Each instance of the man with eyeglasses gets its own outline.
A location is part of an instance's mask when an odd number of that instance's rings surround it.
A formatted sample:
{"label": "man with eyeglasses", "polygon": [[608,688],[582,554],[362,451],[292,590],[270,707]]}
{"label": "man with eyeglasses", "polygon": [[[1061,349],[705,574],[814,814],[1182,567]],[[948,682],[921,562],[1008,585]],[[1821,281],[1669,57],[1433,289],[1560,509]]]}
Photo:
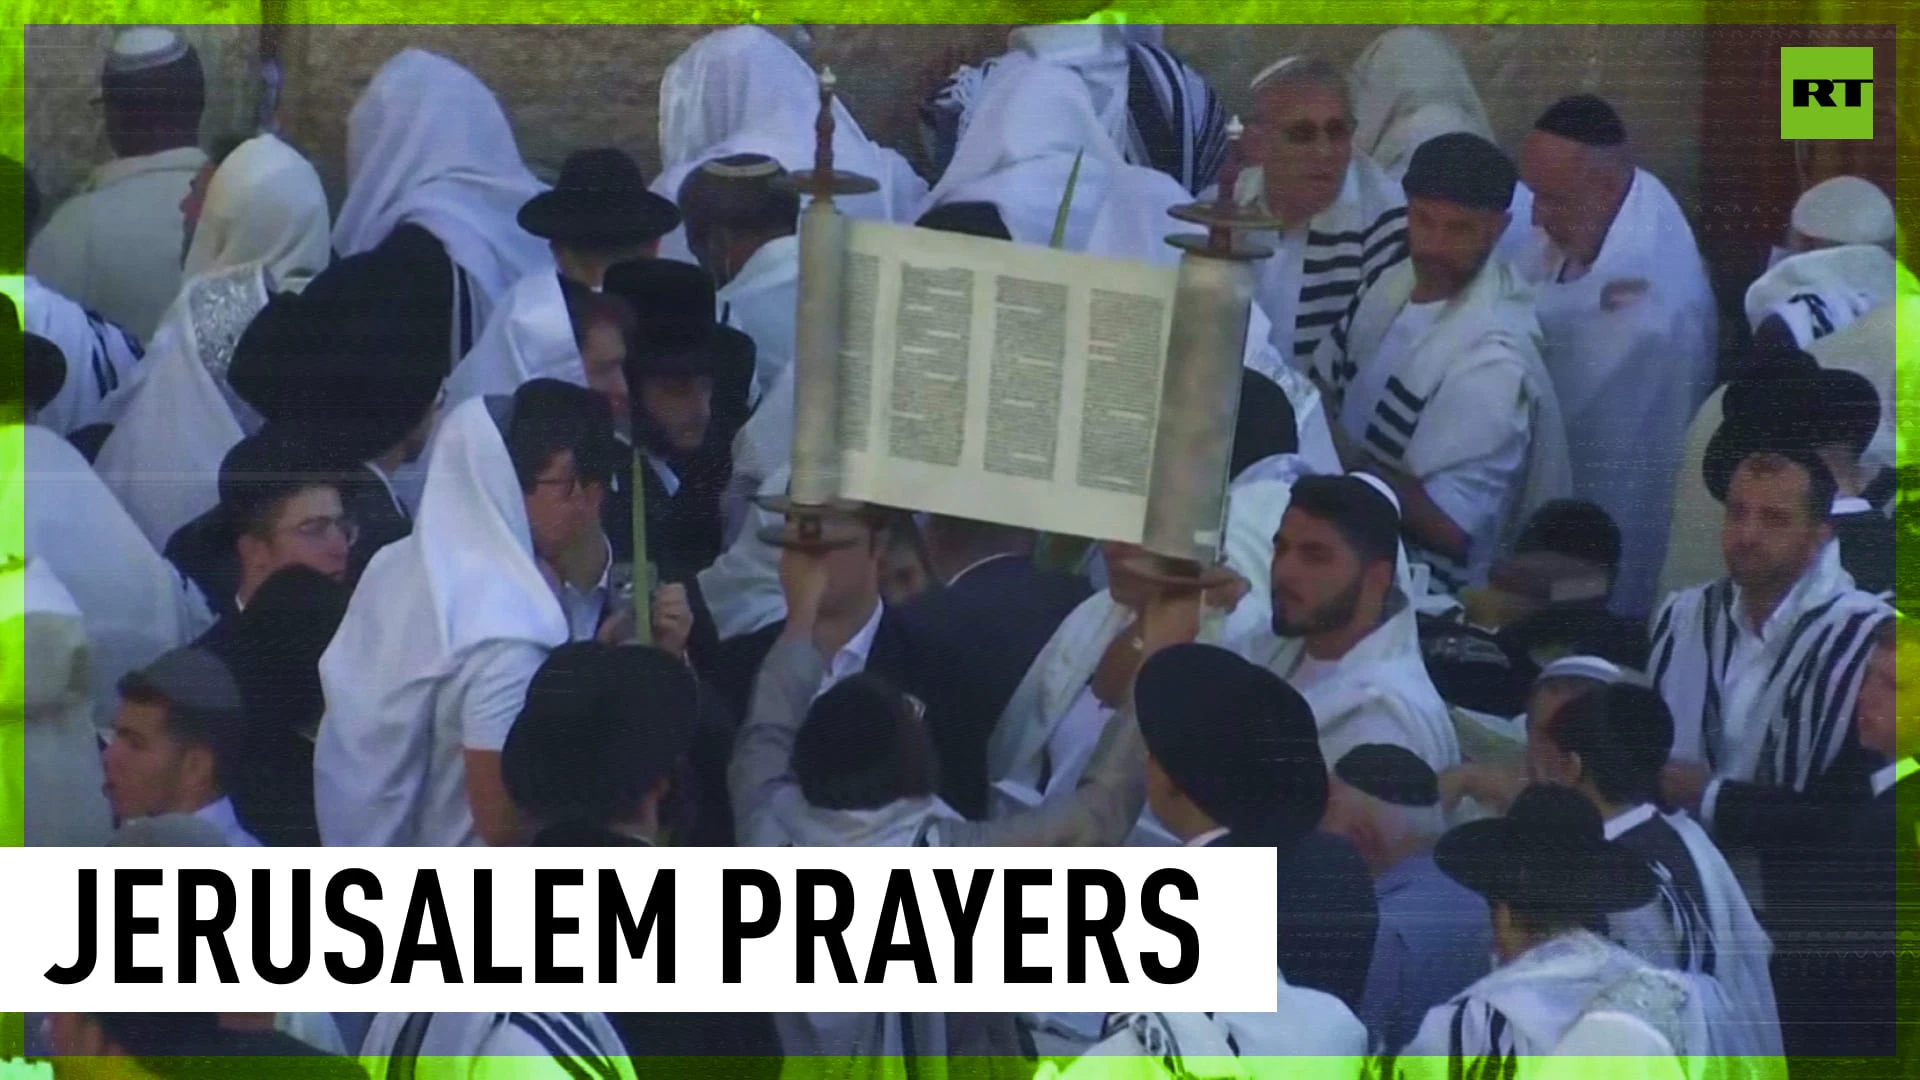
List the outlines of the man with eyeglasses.
{"label": "man with eyeglasses", "polygon": [[184,538],[169,545],[167,555],[199,589],[220,620],[209,633],[217,638],[234,615],[245,609],[255,592],[277,572],[291,566],[305,566],[335,581],[347,582],[350,549],[360,533],[357,523],[345,513],[339,483],[344,467],[308,438],[271,424],[236,444],[223,460],[218,480],[220,500],[207,529],[188,543]]}
{"label": "man with eyeglasses", "polygon": [[1284,222],[1277,236],[1254,234],[1276,248],[1275,256],[1258,264],[1256,298],[1271,324],[1269,341],[1282,358],[1302,367],[1355,299],[1382,272],[1406,258],[1406,201],[1400,185],[1369,157],[1353,152],[1354,121],[1346,76],[1332,62],[1317,56],[1292,56],[1272,64],[1253,79],[1254,104],[1247,127],[1246,159],[1234,196],[1237,203],[1259,207]]}

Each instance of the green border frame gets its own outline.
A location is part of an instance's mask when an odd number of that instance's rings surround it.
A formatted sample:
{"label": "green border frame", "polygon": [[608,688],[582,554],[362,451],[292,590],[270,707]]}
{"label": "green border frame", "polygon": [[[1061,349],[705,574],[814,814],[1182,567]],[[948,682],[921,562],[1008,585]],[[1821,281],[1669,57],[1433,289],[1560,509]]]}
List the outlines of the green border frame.
{"label": "green border frame", "polygon": [[[918,24],[1027,23],[1079,19],[1111,7],[1135,21],[1165,23],[1402,24],[1889,24],[1896,27],[1894,105],[1900,262],[1912,268],[1920,213],[1920,189],[1907,177],[1920,169],[1920,29],[1920,5],[1890,0],[1822,0],[1812,21],[1798,5],[1692,0],[1255,0],[1143,0],[1114,4],[1085,0],[698,0],[591,5],[561,0],[291,0],[279,3],[244,3],[227,0],[5,0],[0,19],[0,153],[24,159],[24,24],[251,24],[268,20],[290,24],[699,24],[832,22]],[[21,843],[21,746],[22,575],[0,569],[0,848]],[[1849,1080],[1920,1075],[1912,972],[1901,970],[1901,1054],[1889,1059],[1824,1059],[1794,1062],[1793,1080],[1829,1076]],[[652,1059],[634,1062],[642,1074],[721,1079],[745,1072],[733,1058]],[[1897,327],[1902,386],[1920,361],[1920,324],[1914,305],[1902,304]],[[1903,879],[1900,931],[1909,970],[1920,951],[1920,895],[1909,894]],[[0,484],[22,485],[20,429],[0,427]],[[1919,554],[1902,545],[1898,553],[1899,600],[1904,608],[1920,598]],[[950,1076],[1026,1077],[1031,1069],[987,1058],[939,1071]],[[1620,1059],[1561,1060],[1565,1078],[1627,1077]],[[785,1076],[821,1079],[849,1075],[853,1063],[820,1057],[789,1064]],[[22,1046],[22,1014],[0,1014],[0,1072]],[[23,521],[11,514],[0,522],[0,563],[23,551]],[[231,1059],[227,1076],[273,1076],[286,1072],[283,1062],[264,1059]],[[1920,410],[1904,400],[1896,402],[1900,465],[1908,465],[1907,430],[1920,422]],[[1285,1072],[1310,1078],[1344,1062],[1288,1058]],[[1114,1059],[1100,1079],[1149,1075],[1136,1059]],[[905,1075],[904,1062],[884,1062],[884,1075]],[[0,213],[23,214],[15,194]],[[505,1060],[494,1062],[488,1076],[504,1077]],[[23,885],[0,872],[0,889]],[[21,505],[17,487],[0,504]],[[0,378],[21,378],[11,366]]]}

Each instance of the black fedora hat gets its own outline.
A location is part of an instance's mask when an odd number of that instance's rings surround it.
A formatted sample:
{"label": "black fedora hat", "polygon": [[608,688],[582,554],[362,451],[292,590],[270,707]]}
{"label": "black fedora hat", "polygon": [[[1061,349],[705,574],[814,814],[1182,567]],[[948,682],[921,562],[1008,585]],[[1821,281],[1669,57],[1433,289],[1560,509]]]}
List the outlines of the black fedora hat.
{"label": "black fedora hat", "polygon": [[1742,460],[1757,452],[1811,452],[1828,445],[1845,445],[1857,455],[1871,441],[1880,421],[1880,400],[1870,381],[1853,371],[1820,368],[1812,357],[1800,352],[1791,367],[1729,384],[1722,399],[1723,420],[1708,442],[1702,462],[1703,482],[1716,501],[1725,503],[1733,474]]}
{"label": "black fedora hat", "polygon": [[691,264],[665,259],[639,259],[616,265],[606,272],[604,291],[627,302],[636,316],[636,330],[628,351],[628,378],[650,375],[708,375],[718,386],[730,386],[743,372],[750,381],[756,352],[752,337],[717,320],[716,288],[708,274]]}
{"label": "black fedora hat", "polygon": [[671,201],[649,191],[645,176],[630,156],[615,148],[594,148],[574,152],[564,161],[556,186],[528,200],[516,216],[523,230],[550,241],[604,249],[640,246],[664,236],[680,225],[682,216]]}
{"label": "black fedora hat", "polygon": [[1469,822],[1443,835],[1434,850],[1435,863],[1447,876],[1491,902],[1506,902],[1520,907],[1555,909],[1594,917],[1638,908],[1654,900],[1658,881],[1645,859],[1622,845],[1606,839],[1600,812],[1582,794],[1560,785],[1536,784],[1527,788],[1515,800],[1505,817]]}

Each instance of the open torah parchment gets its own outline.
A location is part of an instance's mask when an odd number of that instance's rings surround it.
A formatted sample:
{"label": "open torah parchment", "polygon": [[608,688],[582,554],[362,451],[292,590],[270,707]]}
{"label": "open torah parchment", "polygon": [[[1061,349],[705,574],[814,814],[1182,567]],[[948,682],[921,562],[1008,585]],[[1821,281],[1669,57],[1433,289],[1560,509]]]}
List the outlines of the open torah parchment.
{"label": "open torah parchment", "polygon": [[1177,272],[1137,262],[1087,256],[963,235],[863,221],[849,221],[840,328],[838,436],[842,494],[850,499],[1094,538],[1134,542],[1142,539]]}

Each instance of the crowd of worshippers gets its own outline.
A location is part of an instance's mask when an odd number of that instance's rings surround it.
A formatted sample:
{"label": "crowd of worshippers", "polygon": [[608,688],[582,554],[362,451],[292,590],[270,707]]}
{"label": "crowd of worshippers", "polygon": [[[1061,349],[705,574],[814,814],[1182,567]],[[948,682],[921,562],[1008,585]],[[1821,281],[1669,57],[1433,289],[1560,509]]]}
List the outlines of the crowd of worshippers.
{"label": "crowd of worshippers", "polygon": [[[764,538],[792,465],[800,171],[814,166],[817,76],[790,39],[756,26],[703,36],[667,67],[658,88],[662,166],[652,181],[619,149],[579,149],[549,187],[530,173],[495,95],[458,63],[411,47],[383,63],[348,114],[345,199],[332,214],[313,165],[272,133],[202,151],[203,74],[194,49],[168,29],[124,31],[103,61],[108,163],[47,216],[25,250],[23,553],[29,641],[26,832],[34,845],[1242,845],[1277,849],[1279,1011],[1269,1014],[1039,1014],[51,1016],[43,1049],[136,1062],[114,1076],[168,1075],[160,1058],[283,1039],[410,1076],[413,1057],[520,1053],[528,1076],[634,1076],[649,1055],[739,1054],[755,1069],[896,1075],[903,1053],[985,1070],[1092,1072],[1112,1052],[1278,1077],[1312,1054],[1323,1069],[1511,1077],[1556,1053],[1633,1045],[1679,1069],[1779,1072],[1781,1055],[1892,1054],[1895,875],[1913,880],[1918,635],[1890,606],[1899,484],[1892,452],[1893,312],[1915,301],[1884,192],[1844,175],[1807,189],[1747,294],[1738,347],[1722,356],[1715,300],[1683,206],[1634,157],[1617,111],[1591,93],[1544,101],[1523,141],[1500,148],[1455,47],[1429,29],[1393,28],[1346,67],[1313,55],[1281,59],[1253,79],[1234,200],[1283,221],[1257,271],[1223,545],[1232,583],[1195,594],[1142,572],[1138,546],[870,506],[851,546],[784,550]],[[834,103],[834,165],[879,183],[838,206],[855,217],[1172,266],[1169,207],[1218,194],[1228,120],[1205,76],[1140,27],[1024,26],[1001,57],[955,74],[923,107],[932,182]]]}

